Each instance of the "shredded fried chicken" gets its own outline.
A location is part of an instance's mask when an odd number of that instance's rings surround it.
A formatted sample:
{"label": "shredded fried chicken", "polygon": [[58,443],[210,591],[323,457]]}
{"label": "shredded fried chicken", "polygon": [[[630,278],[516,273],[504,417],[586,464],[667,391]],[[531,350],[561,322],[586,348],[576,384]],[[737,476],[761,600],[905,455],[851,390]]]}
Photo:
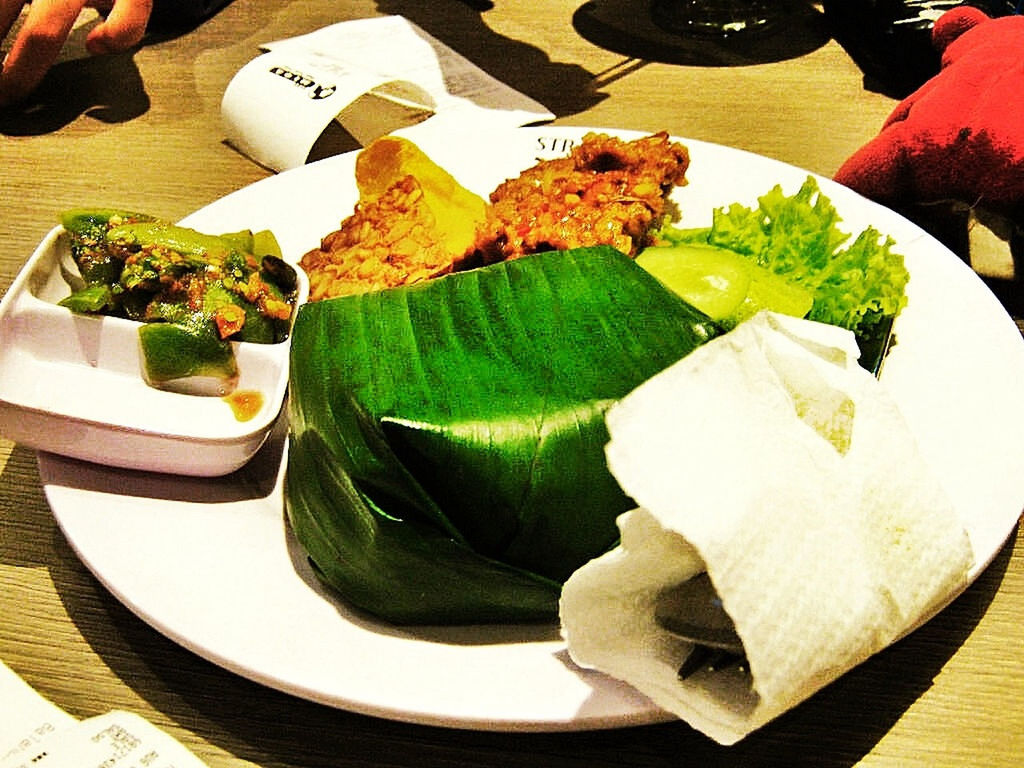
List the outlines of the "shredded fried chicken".
{"label": "shredded fried chicken", "polygon": [[593,245],[610,245],[629,255],[634,255],[649,243],[649,234],[664,214],[667,194],[672,187],[684,184],[689,158],[686,147],[670,141],[666,133],[662,132],[629,142],[602,134],[588,134],[568,157],[540,162],[520,175],[501,184],[491,194],[487,221],[475,246],[486,263],[548,250],[560,250]]}

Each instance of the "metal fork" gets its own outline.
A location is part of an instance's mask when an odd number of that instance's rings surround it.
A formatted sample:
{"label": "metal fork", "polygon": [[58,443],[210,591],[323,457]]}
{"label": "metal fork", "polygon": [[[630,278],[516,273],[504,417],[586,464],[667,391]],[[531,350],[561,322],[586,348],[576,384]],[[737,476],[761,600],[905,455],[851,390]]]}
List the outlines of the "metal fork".
{"label": "metal fork", "polygon": [[678,670],[678,677],[684,680],[703,668],[715,670],[746,665],[745,651],[731,619],[724,609],[722,603],[706,571],[683,583],[662,591],[657,598],[655,618],[660,626],[696,646]]}

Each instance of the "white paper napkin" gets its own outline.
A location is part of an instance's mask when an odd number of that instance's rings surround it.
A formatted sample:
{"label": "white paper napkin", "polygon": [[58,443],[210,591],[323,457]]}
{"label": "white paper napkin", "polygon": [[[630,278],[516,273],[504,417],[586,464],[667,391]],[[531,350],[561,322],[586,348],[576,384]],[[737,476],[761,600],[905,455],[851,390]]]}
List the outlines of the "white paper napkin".
{"label": "white paper napkin", "polygon": [[544,106],[503,84],[402,16],[386,16],[338,23],[298,37],[272,42],[261,46],[266,52],[244,66],[229,83],[222,101],[222,114],[228,141],[255,161],[277,172],[303,165],[326,128],[336,119],[363,146],[382,135],[422,124],[432,131],[464,130],[468,124],[479,130],[511,128],[555,118]]}
{"label": "white paper napkin", "polygon": [[[640,507],[620,518],[621,546],[579,569],[563,588],[562,628],[573,660],[622,679],[722,744],[734,743],[898,638],[965,582],[972,559],[969,538],[941,486],[919,455],[913,438],[884,385],[856,365],[858,352],[852,333],[833,327],[763,312],[649,380],[611,409],[607,420],[611,438],[607,451],[610,470]],[[749,668],[705,669],[683,681],[676,674],[693,646],[664,629],[654,617],[659,594],[706,569],[744,644]]]}

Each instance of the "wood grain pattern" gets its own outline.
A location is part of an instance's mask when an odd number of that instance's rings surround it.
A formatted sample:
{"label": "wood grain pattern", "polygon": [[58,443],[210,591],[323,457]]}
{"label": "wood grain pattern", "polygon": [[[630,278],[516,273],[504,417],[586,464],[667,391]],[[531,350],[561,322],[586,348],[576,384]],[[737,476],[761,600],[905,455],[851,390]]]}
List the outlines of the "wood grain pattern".
{"label": "wood grain pattern", "polygon": [[[32,451],[0,438],[0,658],[43,694],[78,718],[122,708],[138,712],[182,741],[213,768],[244,766],[546,766],[598,768],[602,766],[1017,766],[1024,751],[1024,676],[1020,659],[1024,636],[1024,540],[1018,531],[981,578],[939,617],[734,748],[721,749],[680,723],[579,734],[511,734],[468,732],[402,724],[330,709],[263,688],[198,658],[143,623],[108,593],[77,559],[49,513]],[[63,207],[107,203],[178,218],[268,173],[224,144],[219,114],[220,97],[231,76],[257,53],[258,44],[350,18],[403,12],[433,34],[555,111],[561,124],[656,130],[736,146],[830,175],[845,158],[875,133],[896,102],[865,87],[863,76],[843,49],[831,40],[776,61],[723,68],[655,61],[597,45],[572,27],[580,0],[490,3],[302,0],[238,0],[192,33],[148,42],[133,53],[102,60],[66,58],[43,87],[40,106],[30,114],[0,115],[0,291],[4,290]]]}

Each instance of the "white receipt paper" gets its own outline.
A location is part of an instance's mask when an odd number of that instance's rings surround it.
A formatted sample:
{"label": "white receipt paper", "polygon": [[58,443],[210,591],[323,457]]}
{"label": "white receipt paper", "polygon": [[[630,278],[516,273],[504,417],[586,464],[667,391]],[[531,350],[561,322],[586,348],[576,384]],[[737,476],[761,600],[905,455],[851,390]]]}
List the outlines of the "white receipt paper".
{"label": "white receipt paper", "polygon": [[3,705],[0,720],[0,768],[81,768],[85,766],[108,766],[112,768],[206,768],[204,764],[182,745],[138,715],[122,711],[114,711],[79,721],[38,694],[4,664],[0,661],[0,701]]}
{"label": "white receipt paper", "polygon": [[261,45],[265,52],[244,66],[229,83],[222,101],[222,115],[228,142],[259,164],[278,172],[304,165],[320,136],[335,120],[363,146],[379,136],[416,126],[417,130],[439,130],[469,124],[481,130],[509,128],[551,120],[555,117],[542,105],[500,82],[402,16],[386,16],[338,23],[301,36]]}

